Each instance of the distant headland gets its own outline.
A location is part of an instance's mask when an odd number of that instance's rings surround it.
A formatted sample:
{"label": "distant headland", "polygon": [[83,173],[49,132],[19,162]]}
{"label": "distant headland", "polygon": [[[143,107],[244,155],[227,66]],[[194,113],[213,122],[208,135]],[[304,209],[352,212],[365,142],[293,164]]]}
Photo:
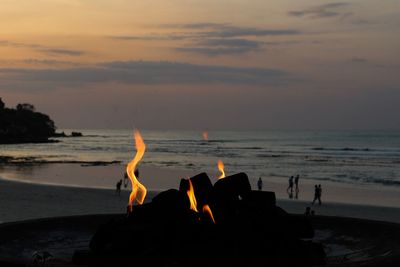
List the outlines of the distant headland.
{"label": "distant headland", "polygon": [[[18,104],[15,108],[7,108],[0,97],[0,144],[38,143],[57,142],[56,140],[48,139],[52,137],[66,137],[65,133],[56,133],[56,127],[54,121],[47,115],[36,111],[34,105],[27,103]],[[74,133],[74,136],[81,136],[81,133]]]}

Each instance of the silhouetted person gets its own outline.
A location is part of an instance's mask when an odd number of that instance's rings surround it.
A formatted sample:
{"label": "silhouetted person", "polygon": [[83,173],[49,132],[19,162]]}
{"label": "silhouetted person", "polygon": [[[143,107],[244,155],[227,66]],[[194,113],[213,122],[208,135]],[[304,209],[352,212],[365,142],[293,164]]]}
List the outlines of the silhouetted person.
{"label": "silhouetted person", "polygon": [[314,190],[314,200],[313,198],[312,205],[313,205],[318,198],[318,187],[319,186],[315,185]]}
{"label": "silhouetted person", "polygon": [[257,183],[258,189],[260,191],[261,191],[263,186],[263,182],[260,176],[259,179]]}
{"label": "silhouetted person", "polygon": [[321,203],[321,198],[322,190],[321,185],[317,186],[319,185],[315,185],[314,192],[314,198],[312,204],[314,204],[317,199],[319,203],[319,205],[321,205],[322,201]]}
{"label": "silhouetted person", "polygon": [[321,184],[319,184],[318,189],[318,197],[319,205],[323,204],[322,203],[321,199],[322,193],[322,189]]}
{"label": "silhouetted person", "polygon": [[[125,171],[124,174],[124,181],[123,179],[124,188],[127,188],[129,180],[129,177],[127,173]],[[134,173],[137,179],[138,177],[139,179],[139,171],[137,168],[134,172]]]}
{"label": "silhouetted person", "polygon": [[287,190],[289,193],[289,188],[291,193],[293,192],[293,181],[294,177],[292,175],[289,179],[288,183],[289,183]]}
{"label": "silhouetted person", "polygon": [[116,194],[120,195],[121,191],[122,179],[118,181],[116,185]]}
{"label": "silhouetted person", "polygon": [[295,178],[295,181],[294,179],[296,194],[299,190],[298,184],[299,182],[299,178],[300,178],[298,174]]}
{"label": "silhouetted person", "polygon": [[129,178],[127,173],[125,171],[124,176],[124,181],[123,179],[124,188],[127,188],[128,184],[128,182]]}
{"label": "silhouetted person", "polygon": [[0,110],[4,109],[5,107],[5,103],[3,102],[1,96],[0,99]]}

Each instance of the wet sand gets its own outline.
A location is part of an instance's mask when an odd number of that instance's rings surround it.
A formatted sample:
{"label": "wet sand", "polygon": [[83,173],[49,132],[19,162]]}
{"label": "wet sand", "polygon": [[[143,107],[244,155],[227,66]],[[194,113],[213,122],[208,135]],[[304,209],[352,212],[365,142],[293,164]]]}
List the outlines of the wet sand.
{"label": "wet sand", "polygon": [[[12,181],[18,181],[36,184],[40,184],[63,185],[75,187],[93,188],[102,189],[114,189],[118,180],[122,178],[125,171],[125,165],[121,164],[109,164],[101,165],[86,163],[21,163],[17,164],[0,164],[0,178]],[[289,195],[286,190],[287,186],[287,179],[274,177],[262,177],[264,185],[263,190],[274,191],[278,199],[294,201],[300,201],[311,202],[313,198],[315,184],[322,184],[322,199],[324,203],[329,202],[349,204],[355,204],[388,207],[396,207],[400,208],[400,187],[369,184],[349,184],[307,179],[300,179],[300,189],[296,200],[296,193],[293,191],[293,198],[289,199]],[[180,170],[169,168],[168,169],[144,165],[140,165],[140,181],[151,191],[160,191],[172,188],[178,188],[179,184],[181,178],[187,178],[199,173],[199,171],[193,170]],[[212,170],[204,170],[208,175],[213,183],[216,181],[219,174],[218,170],[214,169]],[[253,188],[256,188],[258,177],[248,177]],[[229,175],[229,170],[225,172]]]}
{"label": "wet sand", "polygon": [[[17,171],[14,166],[0,168],[0,176],[8,179],[0,179],[0,223],[0,229],[3,233],[0,245],[0,261],[30,263],[32,251],[43,250],[50,251],[56,258],[58,266],[71,266],[72,253],[77,249],[87,249],[89,240],[97,227],[114,216],[125,213],[129,194],[127,189],[117,195],[113,187],[121,176],[122,165],[97,166],[82,167],[78,164],[47,164],[40,166],[21,166]],[[264,179],[264,190],[277,191],[277,205],[291,213],[303,214],[306,207],[311,206],[317,215],[325,215],[333,217],[312,217],[316,224],[316,240],[320,240],[324,245],[330,262],[329,266],[342,266],[343,259],[351,259],[345,266],[356,266],[366,260],[371,263],[364,266],[398,266],[399,256],[399,244],[393,234],[393,228],[398,232],[399,226],[386,223],[376,223],[372,221],[360,221],[352,218],[358,218],[378,221],[400,223],[400,208],[395,206],[398,191],[385,188],[377,191],[370,187],[353,188],[347,185],[323,184],[325,196],[323,204],[310,206],[314,181],[301,181],[299,199],[288,199],[286,184],[282,181]],[[142,167],[140,171],[141,180],[150,188],[147,198],[149,202],[161,188],[177,188],[181,177],[192,176],[195,172]],[[352,203],[343,203],[351,200],[352,195],[356,202],[374,203],[378,205]],[[49,185],[49,183],[62,183],[70,186]],[[253,189],[257,178],[251,179]],[[39,218],[52,218],[42,220],[26,221]],[[388,257],[389,264],[381,264]],[[377,258],[379,264],[374,264]],[[372,237],[369,233],[376,233]],[[378,237],[384,241],[377,241]],[[69,218],[63,216],[75,216]]]}
{"label": "wet sand", "polygon": [[[30,177],[34,178],[41,174],[53,175],[64,181],[66,176],[70,176],[70,186],[65,186],[42,184],[38,184],[34,181],[16,182],[18,181],[0,179],[0,222],[8,222],[39,218],[76,215],[95,214],[125,213],[129,193],[127,189],[122,191],[120,196],[116,195],[115,190],[111,189],[119,178],[108,178],[110,170],[120,172],[122,165],[80,167],[80,165],[72,164],[65,165],[61,164],[50,164],[52,171],[57,170],[64,175],[57,175],[42,167],[41,171]],[[319,215],[339,216],[360,218],[400,223],[400,208],[390,204],[400,196],[396,191],[383,191],[386,195],[385,202],[378,202],[383,198],[377,198],[373,190],[366,188],[362,189],[358,188],[352,190],[344,186],[336,186],[324,184],[326,196],[323,205],[310,205],[312,197],[312,183],[307,184],[304,180],[298,199],[288,199],[284,183],[264,181],[264,189],[276,192],[279,206],[292,213],[302,214],[307,206],[311,206],[314,211]],[[147,201],[151,200],[158,190],[153,189],[161,185],[167,188],[178,188],[180,177],[186,177],[195,173],[191,172],[158,169],[154,168],[141,168],[140,174],[142,181],[149,189]],[[82,173],[93,174],[84,179],[93,186],[92,181],[97,181],[96,188],[85,188],[82,182]],[[348,199],[354,195],[360,201],[364,200],[366,204],[354,203],[344,203],[336,200]],[[45,182],[48,177],[44,177],[40,182]],[[2,174],[8,174],[3,168]],[[80,179],[80,184],[76,183],[76,179]],[[9,175],[7,179],[13,179]],[[371,202],[377,204],[372,206]]]}

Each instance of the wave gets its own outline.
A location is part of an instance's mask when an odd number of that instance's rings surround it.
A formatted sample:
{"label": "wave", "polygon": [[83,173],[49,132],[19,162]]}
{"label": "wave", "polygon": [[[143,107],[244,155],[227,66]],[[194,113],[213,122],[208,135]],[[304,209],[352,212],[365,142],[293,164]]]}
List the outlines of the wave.
{"label": "wave", "polygon": [[383,178],[367,177],[363,177],[351,175],[342,174],[333,175],[336,177],[341,179],[334,179],[327,178],[331,181],[340,182],[350,181],[353,182],[357,182],[383,185],[392,186],[400,186],[400,182],[399,180],[395,180],[388,178]]}
{"label": "wave", "polygon": [[330,161],[330,159],[324,158],[307,158],[304,160],[314,162],[326,162]]}
{"label": "wave", "polygon": [[380,184],[394,186],[400,186],[400,181],[388,179],[381,179],[373,178],[369,178],[364,180],[367,182],[376,184]]}
{"label": "wave", "polygon": [[375,151],[371,149],[369,148],[353,148],[349,147],[341,148],[331,148],[319,147],[315,147],[311,149],[313,150],[320,151],[364,151],[362,152]]}
{"label": "wave", "polygon": [[287,157],[287,155],[270,154],[269,154],[257,154],[256,156],[260,158],[276,158]]}
{"label": "wave", "polygon": [[[82,166],[97,166],[102,165],[119,164],[123,162],[121,161],[116,160],[108,161],[103,161],[95,160],[91,161],[79,160],[68,160],[66,159],[60,160],[56,158],[63,158],[63,156],[59,156],[51,155],[49,156],[30,156],[22,157],[4,156],[0,156],[0,163],[17,164],[38,164],[57,163],[64,164],[68,163],[77,164],[82,164]],[[54,158],[54,160],[51,159]]]}

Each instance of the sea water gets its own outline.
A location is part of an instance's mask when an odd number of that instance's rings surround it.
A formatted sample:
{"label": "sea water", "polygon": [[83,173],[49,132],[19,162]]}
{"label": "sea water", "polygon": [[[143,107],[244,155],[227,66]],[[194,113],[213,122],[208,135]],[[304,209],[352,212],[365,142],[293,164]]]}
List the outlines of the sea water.
{"label": "sea water", "polygon": [[[209,140],[204,140],[202,131],[151,131],[142,130],[142,135],[147,146],[147,149],[141,164],[165,168],[200,171],[216,169],[218,158],[224,162],[227,173],[245,172],[254,177],[272,177],[286,179],[290,176],[299,174],[304,179],[359,184],[374,184],[395,187],[400,186],[400,131],[246,131],[208,131]],[[67,133],[78,131],[83,133],[83,137],[53,138],[60,142],[41,144],[0,145],[0,156],[24,157],[29,161],[31,156],[36,160],[54,162],[68,162],[121,161],[125,163],[131,160],[135,154],[135,150],[132,130],[105,130],[61,129]]]}

